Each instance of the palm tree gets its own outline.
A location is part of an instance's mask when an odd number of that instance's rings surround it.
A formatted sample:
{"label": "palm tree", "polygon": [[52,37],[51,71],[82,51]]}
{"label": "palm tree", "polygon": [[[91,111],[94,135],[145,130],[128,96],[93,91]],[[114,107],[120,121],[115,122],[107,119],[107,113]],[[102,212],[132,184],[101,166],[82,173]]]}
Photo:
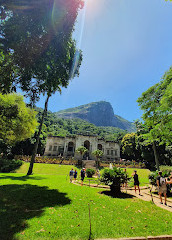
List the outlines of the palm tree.
{"label": "palm tree", "polygon": [[78,153],[80,153],[81,157],[81,161],[83,156],[88,150],[83,146],[81,146],[77,148],[76,151]]}
{"label": "palm tree", "polygon": [[100,150],[98,149],[92,152],[92,154],[96,157],[97,161],[96,160],[97,169],[100,165],[100,158],[103,154],[104,153]]}

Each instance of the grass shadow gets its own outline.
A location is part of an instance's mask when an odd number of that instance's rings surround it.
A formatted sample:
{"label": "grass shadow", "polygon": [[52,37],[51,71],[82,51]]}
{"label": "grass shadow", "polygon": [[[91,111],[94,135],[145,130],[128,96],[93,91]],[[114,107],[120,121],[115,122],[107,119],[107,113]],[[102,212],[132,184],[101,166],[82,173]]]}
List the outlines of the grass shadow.
{"label": "grass shadow", "polygon": [[118,194],[114,194],[113,192],[109,191],[102,191],[98,193],[103,194],[109,196],[113,198],[119,198],[123,199],[130,198],[134,198],[134,196],[130,194],[124,193],[122,192]]}
{"label": "grass shadow", "polygon": [[27,175],[16,177],[16,176],[2,175],[1,174],[0,179],[8,179],[12,180],[27,181],[29,179],[36,180],[40,180],[45,179],[45,178],[38,176],[32,176],[34,175],[27,176]]}
{"label": "grass shadow", "polygon": [[40,217],[43,213],[45,207],[61,206],[72,203],[68,197],[66,197],[66,193],[61,193],[57,190],[52,190],[47,187],[41,187],[34,185],[25,184],[23,185],[2,185],[0,188],[0,240],[15,240],[15,234],[24,230],[27,226],[27,220],[36,217]]}

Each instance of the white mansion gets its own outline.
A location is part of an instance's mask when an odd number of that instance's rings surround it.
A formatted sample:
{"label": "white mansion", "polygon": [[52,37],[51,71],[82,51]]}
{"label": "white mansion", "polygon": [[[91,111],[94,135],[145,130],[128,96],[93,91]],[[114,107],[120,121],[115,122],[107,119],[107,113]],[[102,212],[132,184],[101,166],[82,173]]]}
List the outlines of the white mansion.
{"label": "white mansion", "polygon": [[119,144],[113,141],[106,141],[103,139],[98,138],[97,136],[83,135],[77,135],[74,137],[64,137],[52,136],[48,136],[44,155],[47,156],[62,156],[66,157],[71,156],[80,159],[80,154],[76,153],[75,151],[78,147],[82,146],[86,147],[88,151],[83,157],[85,159],[95,159],[95,156],[92,155],[92,152],[98,149],[103,151],[102,161],[103,160],[119,160],[120,158],[120,148]]}

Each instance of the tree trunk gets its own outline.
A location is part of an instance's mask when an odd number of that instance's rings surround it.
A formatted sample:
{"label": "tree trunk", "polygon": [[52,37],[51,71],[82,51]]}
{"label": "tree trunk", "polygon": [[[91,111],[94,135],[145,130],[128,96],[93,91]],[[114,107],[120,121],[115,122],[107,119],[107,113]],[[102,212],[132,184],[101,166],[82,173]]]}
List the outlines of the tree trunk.
{"label": "tree trunk", "polygon": [[153,148],[155,160],[157,170],[159,171],[159,159],[156,146],[155,143],[155,141],[153,141]]}
{"label": "tree trunk", "polygon": [[120,195],[121,191],[120,184],[116,184],[115,186],[114,184],[110,186],[110,188],[112,195],[116,196]]}
{"label": "tree trunk", "polygon": [[100,162],[98,157],[96,157],[97,163],[96,161],[96,166],[98,170],[100,166]]}
{"label": "tree trunk", "polygon": [[27,173],[27,175],[31,175],[32,173],[33,167],[35,160],[35,159],[37,152],[39,142],[40,138],[40,136],[41,132],[44,119],[45,116],[47,111],[48,102],[50,95],[48,95],[46,100],[45,103],[44,110],[43,112],[41,121],[39,126],[39,130],[36,138],[36,142],[35,142],[33,150],[31,159],[29,169]]}

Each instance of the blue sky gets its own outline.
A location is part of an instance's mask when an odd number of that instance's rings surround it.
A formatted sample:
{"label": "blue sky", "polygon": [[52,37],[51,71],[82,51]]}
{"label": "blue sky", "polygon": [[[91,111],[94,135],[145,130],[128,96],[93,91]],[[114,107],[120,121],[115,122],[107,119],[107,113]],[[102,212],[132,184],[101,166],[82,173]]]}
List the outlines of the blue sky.
{"label": "blue sky", "polygon": [[[87,6],[85,14],[84,27],[82,28],[82,22],[84,18],[84,9],[80,12],[76,26],[76,30],[74,35],[77,42],[83,53],[83,60],[79,78],[73,79],[67,89],[63,89],[61,96],[57,93],[50,98],[48,109],[54,112],[64,109],[74,107],[92,102],[103,100],[107,101],[111,103],[115,113],[131,121],[140,118],[142,114],[136,101],[141,94],[151,86],[160,81],[165,71],[167,71],[172,64],[172,33],[171,29],[172,23],[172,2],[167,2],[164,0],[87,0]],[[43,107],[44,103],[44,98],[43,96],[36,106]]]}

